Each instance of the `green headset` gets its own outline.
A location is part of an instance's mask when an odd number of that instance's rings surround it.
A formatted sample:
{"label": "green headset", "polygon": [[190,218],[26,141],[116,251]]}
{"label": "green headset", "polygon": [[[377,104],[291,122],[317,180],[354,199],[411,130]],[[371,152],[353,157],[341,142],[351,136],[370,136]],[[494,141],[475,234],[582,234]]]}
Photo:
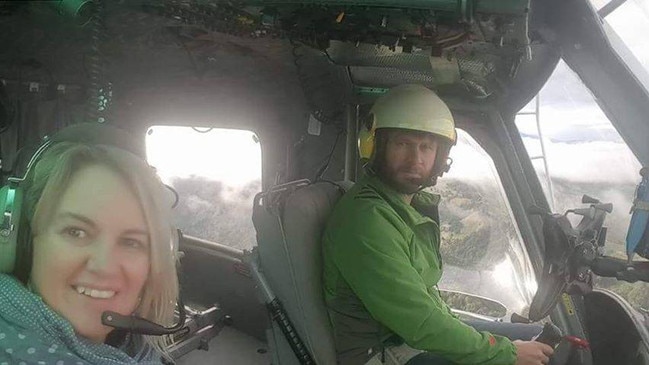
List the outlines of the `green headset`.
{"label": "green headset", "polygon": [[49,139],[42,144],[32,156],[26,168],[26,171],[23,177],[9,177],[7,185],[0,189],[0,212],[2,215],[0,218],[0,273],[12,273],[15,267],[17,247],[18,242],[17,237],[21,221],[21,217],[23,201],[23,190],[21,186],[22,183],[40,157],[44,152],[52,143]]}
{"label": "green headset", "polygon": [[91,123],[83,123],[67,127],[58,132],[51,138],[41,144],[29,160],[22,177],[9,177],[7,184],[0,189],[0,273],[12,273],[16,267],[18,244],[18,234],[23,223],[22,212],[24,194],[23,183],[40,158],[49,147],[59,142],[80,142],[90,144],[98,144],[111,145],[128,151],[142,158],[146,156],[143,150],[126,131],[110,126]]}

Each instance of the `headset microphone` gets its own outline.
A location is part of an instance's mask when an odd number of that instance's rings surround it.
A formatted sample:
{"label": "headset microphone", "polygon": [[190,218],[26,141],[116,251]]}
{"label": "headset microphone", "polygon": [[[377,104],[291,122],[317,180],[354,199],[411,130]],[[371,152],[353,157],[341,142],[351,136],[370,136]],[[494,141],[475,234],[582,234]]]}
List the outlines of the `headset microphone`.
{"label": "headset microphone", "polygon": [[170,327],[165,327],[140,317],[132,315],[131,316],[127,316],[111,311],[103,311],[101,319],[103,324],[120,330],[124,330],[134,334],[159,336],[164,335],[173,334],[179,331],[184,327],[186,319],[186,312],[184,306],[179,299],[179,318],[178,323]]}

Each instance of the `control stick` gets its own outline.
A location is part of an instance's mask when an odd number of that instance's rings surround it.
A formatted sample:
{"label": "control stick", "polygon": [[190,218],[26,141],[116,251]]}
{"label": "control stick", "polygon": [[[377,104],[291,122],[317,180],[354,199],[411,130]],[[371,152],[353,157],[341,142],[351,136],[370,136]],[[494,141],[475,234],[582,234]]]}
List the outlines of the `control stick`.
{"label": "control stick", "polygon": [[560,329],[556,326],[549,322],[546,322],[541,332],[531,340],[543,343],[550,346],[554,348],[560,343],[563,337]]}
{"label": "control stick", "polygon": [[539,335],[535,336],[532,340],[546,344],[554,348],[563,340],[569,343],[573,348],[580,349],[586,349],[590,348],[589,342],[587,340],[574,336],[564,336],[559,328],[551,323],[547,322],[544,326],[543,329]]}

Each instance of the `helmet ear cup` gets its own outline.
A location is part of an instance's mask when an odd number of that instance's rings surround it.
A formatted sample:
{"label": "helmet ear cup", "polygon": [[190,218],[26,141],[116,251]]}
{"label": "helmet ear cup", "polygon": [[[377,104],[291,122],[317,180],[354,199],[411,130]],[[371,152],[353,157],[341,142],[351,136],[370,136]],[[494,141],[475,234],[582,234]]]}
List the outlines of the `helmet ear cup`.
{"label": "helmet ear cup", "polygon": [[14,271],[16,263],[17,251],[17,237],[19,229],[19,225],[21,220],[21,213],[23,202],[23,190],[16,183],[10,183],[0,189],[0,273],[10,273]]}

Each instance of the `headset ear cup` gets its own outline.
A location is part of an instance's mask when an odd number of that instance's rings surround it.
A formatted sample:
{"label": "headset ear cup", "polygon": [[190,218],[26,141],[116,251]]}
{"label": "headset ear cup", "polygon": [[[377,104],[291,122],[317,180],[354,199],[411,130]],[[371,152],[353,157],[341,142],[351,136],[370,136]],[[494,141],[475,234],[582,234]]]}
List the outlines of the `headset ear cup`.
{"label": "headset ear cup", "polygon": [[433,186],[436,182],[436,179],[440,177],[445,173],[449,172],[453,160],[449,156],[452,145],[450,144],[443,144],[438,147],[437,155],[435,160],[433,174]]}
{"label": "headset ear cup", "polygon": [[370,112],[361,122],[360,130],[358,134],[358,139],[359,157],[363,160],[370,160],[374,151],[375,145],[375,131],[374,115]]}
{"label": "headset ear cup", "polygon": [[359,133],[359,157],[362,159],[369,160],[371,157],[374,150],[375,140],[373,131],[369,131],[364,128],[363,127]]}
{"label": "headset ear cup", "polygon": [[0,188],[0,273],[13,273],[16,264],[17,250],[17,234],[19,229],[23,199],[22,189],[19,186],[10,184]]}

